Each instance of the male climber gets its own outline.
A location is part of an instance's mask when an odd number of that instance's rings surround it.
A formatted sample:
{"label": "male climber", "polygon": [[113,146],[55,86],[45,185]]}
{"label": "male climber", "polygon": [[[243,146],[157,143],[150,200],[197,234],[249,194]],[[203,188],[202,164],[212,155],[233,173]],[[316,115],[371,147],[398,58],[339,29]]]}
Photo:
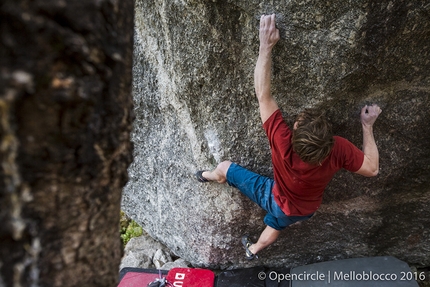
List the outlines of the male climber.
{"label": "male climber", "polygon": [[363,131],[363,151],[360,150],[344,138],[332,135],[331,126],[322,115],[318,114],[313,111],[307,110],[298,115],[292,131],[285,122],[275,100],[271,94],[271,55],[272,49],[279,39],[279,31],[275,26],[275,15],[261,16],[259,34],[260,44],[259,55],[254,72],[255,90],[258,99],[261,119],[271,147],[274,180],[254,173],[230,161],[221,162],[213,171],[197,171],[196,176],[200,182],[214,181],[220,183],[226,183],[237,188],[267,212],[264,220],[266,227],[255,244],[246,235],[242,237],[246,258],[250,260],[256,258],[259,251],[273,243],[284,228],[296,222],[309,219],[320,206],[324,190],[336,172],[342,168],[366,176],[377,176],[379,169],[379,156],[373,133],[373,125],[382,110],[376,105],[362,107],[361,120]]}

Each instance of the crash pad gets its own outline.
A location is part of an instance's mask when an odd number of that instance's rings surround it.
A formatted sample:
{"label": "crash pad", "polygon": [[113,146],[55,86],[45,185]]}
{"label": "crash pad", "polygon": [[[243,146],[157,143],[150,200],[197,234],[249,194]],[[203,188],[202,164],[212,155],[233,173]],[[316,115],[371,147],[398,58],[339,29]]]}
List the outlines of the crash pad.
{"label": "crash pad", "polygon": [[176,287],[214,287],[215,273],[210,270],[197,268],[172,268],[168,273],[166,278],[168,282],[172,283]]}
{"label": "crash pad", "polygon": [[408,264],[400,260],[390,256],[382,256],[380,257],[357,258],[334,261],[324,262],[291,268],[291,287],[323,287],[327,286],[334,287],[414,287],[419,287],[414,278],[419,275],[412,272]]}
{"label": "crash pad", "polygon": [[160,276],[164,277],[167,275],[167,271],[163,270],[148,269],[136,268],[123,268],[120,272],[120,282],[118,287],[147,287],[149,283],[153,282],[155,279],[160,278]]}
{"label": "crash pad", "polygon": [[286,275],[290,273],[290,268],[279,268],[277,269],[261,267],[254,267],[248,268],[231,270],[225,271],[220,273],[217,277],[215,285],[217,287],[289,287],[289,280],[286,279]]}

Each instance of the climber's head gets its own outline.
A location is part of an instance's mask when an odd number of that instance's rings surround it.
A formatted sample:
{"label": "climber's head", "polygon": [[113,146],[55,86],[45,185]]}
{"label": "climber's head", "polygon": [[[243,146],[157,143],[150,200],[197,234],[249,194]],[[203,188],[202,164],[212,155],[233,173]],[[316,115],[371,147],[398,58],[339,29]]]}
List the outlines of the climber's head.
{"label": "climber's head", "polygon": [[334,144],[334,140],[331,125],[325,118],[323,114],[311,109],[307,109],[299,114],[295,123],[293,132],[292,143],[293,149],[303,161],[311,164],[320,165],[329,154]]}

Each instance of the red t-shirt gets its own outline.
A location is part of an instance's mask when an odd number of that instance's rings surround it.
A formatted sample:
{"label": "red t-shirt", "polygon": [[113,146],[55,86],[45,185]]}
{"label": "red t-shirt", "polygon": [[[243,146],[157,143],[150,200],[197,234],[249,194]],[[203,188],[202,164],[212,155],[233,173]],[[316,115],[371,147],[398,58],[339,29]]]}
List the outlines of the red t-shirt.
{"label": "red t-shirt", "polygon": [[335,141],[333,148],[326,160],[320,165],[313,165],[303,162],[297,154],[293,150],[291,142],[292,140],[292,133],[283,118],[280,110],[276,110],[267,120],[263,125],[269,140],[271,148],[274,178],[275,184],[272,192],[277,203],[286,215],[295,216],[309,215],[317,210],[321,204],[324,190],[336,172],[342,168],[355,172],[359,170],[364,160],[364,153],[346,139],[336,136],[334,137]]}

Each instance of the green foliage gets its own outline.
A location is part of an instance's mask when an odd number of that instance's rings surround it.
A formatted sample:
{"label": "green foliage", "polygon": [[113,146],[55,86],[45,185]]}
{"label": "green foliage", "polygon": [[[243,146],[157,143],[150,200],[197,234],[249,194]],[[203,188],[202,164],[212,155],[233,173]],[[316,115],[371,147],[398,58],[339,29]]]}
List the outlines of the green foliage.
{"label": "green foliage", "polygon": [[131,238],[141,236],[143,233],[143,229],[134,221],[128,218],[123,211],[121,211],[120,228],[120,235],[123,242],[124,246],[128,243]]}

